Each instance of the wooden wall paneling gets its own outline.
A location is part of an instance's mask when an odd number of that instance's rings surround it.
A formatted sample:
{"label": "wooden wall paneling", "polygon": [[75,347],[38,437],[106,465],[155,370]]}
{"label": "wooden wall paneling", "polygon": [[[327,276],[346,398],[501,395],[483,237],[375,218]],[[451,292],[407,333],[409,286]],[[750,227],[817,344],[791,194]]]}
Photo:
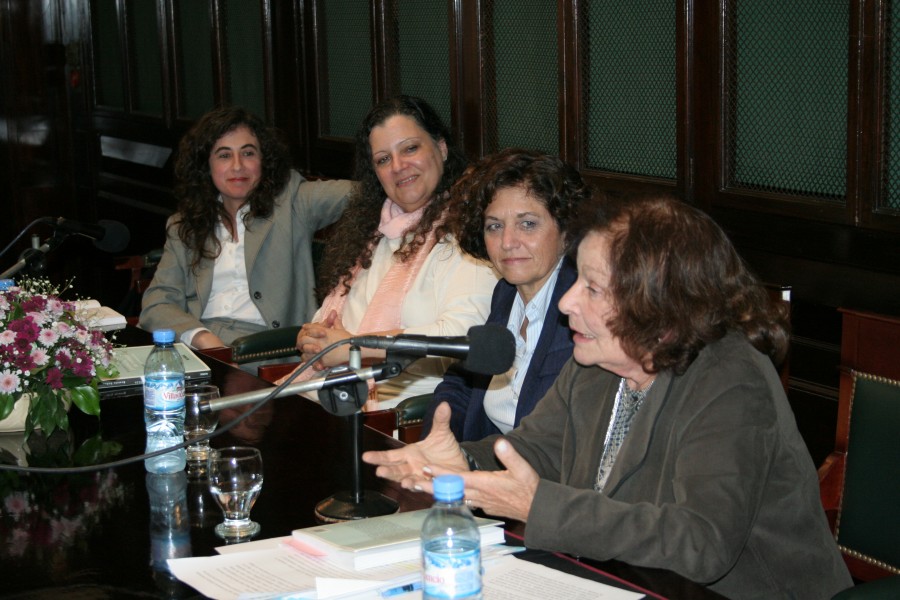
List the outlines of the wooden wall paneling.
{"label": "wooden wall paneling", "polygon": [[581,168],[583,159],[584,138],[582,126],[583,113],[582,102],[583,92],[581,43],[582,39],[582,23],[579,17],[580,0],[559,0],[557,28],[559,43],[558,59],[559,63],[558,82],[560,100],[559,121],[559,139],[560,157],[577,168]]}
{"label": "wooden wall paneling", "polygon": [[459,98],[459,119],[461,126],[461,141],[465,154],[471,159],[477,159],[487,153],[486,133],[483,120],[486,98],[489,94],[490,82],[485,79],[484,63],[489,60],[481,43],[482,31],[484,26],[483,0],[476,0],[469,2],[460,2],[455,5],[456,14],[459,15],[459,61],[461,65]]}

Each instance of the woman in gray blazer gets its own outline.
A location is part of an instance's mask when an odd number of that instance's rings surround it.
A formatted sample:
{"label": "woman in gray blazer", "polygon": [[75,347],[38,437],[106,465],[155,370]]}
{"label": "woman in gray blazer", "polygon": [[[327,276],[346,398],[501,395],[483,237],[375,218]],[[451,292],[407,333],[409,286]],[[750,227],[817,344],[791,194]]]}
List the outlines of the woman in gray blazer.
{"label": "woman in gray blazer", "polygon": [[729,598],[825,599],[853,585],[820,505],[817,472],[801,437],[773,362],[784,356],[788,342],[784,307],[770,305],[765,290],[749,272],[722,230],[706,215],[673,197],[611,198],[590,206],[578,221],[585,228],[577,252],[578,279],[559,302],[573,332],[573,356],[535,410],[511,433],[457,445],[449,429],[449,409],[439,406],[429,438],[398,450],[364,453],[363,460],[378,465],[377,474],[403,483],[403,487],[431,491],[431,477],[453,470],[464,474],[467,502],[489,514],[525,521],[525,544],[529,547],[674,571]]}
{"label": "woman in gray blazer", "polygon": [[140,326],[145,329],[172,328],[183,342],[199,349],[228,345],[237,337],[268,329],[308,322],[316,308],[311,244],[316,231],[335,222],[341,215],[352,186],[350,181],[307,181],[290,167],[289,153],[279,134],[257,117],[238,107],[216,108],[200,118],[180,142],[175,168],[178,211],[167,223],[167,240],[155,276],[143,298]]}

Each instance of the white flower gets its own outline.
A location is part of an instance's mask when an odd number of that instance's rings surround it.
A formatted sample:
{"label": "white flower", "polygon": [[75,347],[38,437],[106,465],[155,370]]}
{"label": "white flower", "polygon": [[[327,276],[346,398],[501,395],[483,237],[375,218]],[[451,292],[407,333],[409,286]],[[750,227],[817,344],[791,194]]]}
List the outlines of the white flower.
{"label": "white flower", "polygon": [[27,316],[30,316],[37,325],[43,325],[48,320],[49,316],[46,312],[37,312],[33,311],[27,313]]}
{"label": "white flower", "polygon": [[18,375],[7,369],[1,372],[0,373],[0,393],[12,393],[21,391],[19,387],[20,379]]}
{"label": "white flower", "polygon": [[49,298],[48,301],[47,309],[55,315],[58,315],[62,313],[65,307],[63,302],[56,298]]}
{"label": "white flower", "polygon": [[56,344],[59,339],[59,334],[52,328],[45,328],[40,331],[38,335],[38,341],[44,346],[49,348]]}
{"label": "white flower", "polygon": [[46,365],[49,361],[49,356],[45,350],[39,347],[35,347],[32,351],[32,358],[37,366],[42,366]]}
{"label": "white flower", "polygon": [[8,329],[0,332],[0,345],[7,345],[15,341],[16,336],[15,332]]}

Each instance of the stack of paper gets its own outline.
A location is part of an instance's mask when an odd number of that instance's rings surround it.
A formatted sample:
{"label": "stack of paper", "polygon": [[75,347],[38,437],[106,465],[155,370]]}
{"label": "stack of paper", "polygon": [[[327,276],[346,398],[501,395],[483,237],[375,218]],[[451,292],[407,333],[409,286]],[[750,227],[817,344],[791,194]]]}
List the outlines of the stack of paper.
{"label": "stack of paper", "polygon": [[[419,559],[361,571],[345,570],[320,557],[312,557],[283,544],[289,537],[220,547],[221,556],[172,559],[167,561],[173,574],[180,580],[192,586],[205,596],[219,600],[298,600],[302,599],[405,600],[421,599],[421,576]],[[645,594],[623,590],[506,555],[517,548],[493,546],[485,549],[483,556],[483,595],[485,600],[515,599],[520,600],[637,600]]]}
{"label": "stack of paper", "polygon": [[[355,569],[368,569],[398,562],[418,559],[420,552],[420,533],[429,509],[422,510],[293,530],[291,546],[312,555],[325,557],[336,564]],[[505,543],[505,538],[502,521],[476,517],[476,522],[479,527],[482,547]]]}

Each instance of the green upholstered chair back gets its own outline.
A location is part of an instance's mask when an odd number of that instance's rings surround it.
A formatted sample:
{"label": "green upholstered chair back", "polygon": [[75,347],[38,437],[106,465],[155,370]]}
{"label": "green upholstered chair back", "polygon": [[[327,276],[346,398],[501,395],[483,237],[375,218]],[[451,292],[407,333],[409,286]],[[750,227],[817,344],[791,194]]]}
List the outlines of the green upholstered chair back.
{"label": "green upholstered chair back", "polygon": [[893,572],[900,573],[900,382],[883,377],[851,371],[853,387],[849,418],[849,430],[843,491],[835,531],[837,542],[845,553]]}

